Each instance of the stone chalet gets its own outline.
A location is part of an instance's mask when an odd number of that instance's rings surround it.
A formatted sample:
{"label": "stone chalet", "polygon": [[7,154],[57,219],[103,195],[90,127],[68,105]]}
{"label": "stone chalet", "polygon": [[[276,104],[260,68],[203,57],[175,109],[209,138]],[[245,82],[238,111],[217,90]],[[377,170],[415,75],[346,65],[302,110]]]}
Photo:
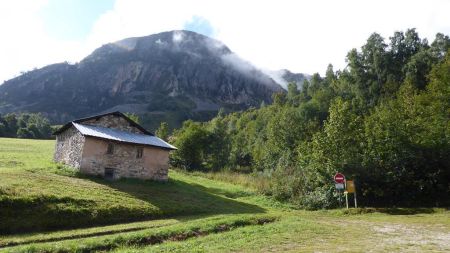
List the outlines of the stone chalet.
{"label": "stone chalet", "polygon": [[168,172],[169,152],[176,149],[176,148],[152,134],[120,112],[114,112],[76,120],[66,124],[54,133],[56,136],[56,144],[54,156],[54,160],[79,169],[82,173],[94,175],[101,175],[108,179],[116,179],[124,177],[129,178],[133,178],[150,179],[164,181],[168,180]]}

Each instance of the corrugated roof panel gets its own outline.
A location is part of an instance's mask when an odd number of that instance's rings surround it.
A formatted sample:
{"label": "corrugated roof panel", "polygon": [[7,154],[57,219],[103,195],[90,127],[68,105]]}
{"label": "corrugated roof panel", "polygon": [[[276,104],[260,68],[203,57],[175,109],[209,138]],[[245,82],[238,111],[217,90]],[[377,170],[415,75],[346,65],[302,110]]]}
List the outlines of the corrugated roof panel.
{"label": "corrugated roof panel", "polygon": [[72,122],[72,123],[81,133],[83,135],[101,138],[111,140],[122,142],[132,143],[146,145],[155,146],[170,149],[177,149],[177,148],[161,139],[155,136],[140,134],[133,133],[116,129],[101,127],[97,126],[85,125]]}

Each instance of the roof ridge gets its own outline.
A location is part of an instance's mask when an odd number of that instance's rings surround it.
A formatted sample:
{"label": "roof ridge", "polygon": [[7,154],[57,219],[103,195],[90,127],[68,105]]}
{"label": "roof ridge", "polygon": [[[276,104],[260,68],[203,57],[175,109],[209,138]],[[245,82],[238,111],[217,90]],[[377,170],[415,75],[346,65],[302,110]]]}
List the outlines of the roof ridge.
{"label": "roof ridge", "polygon": [[61,133],[67,129],[73,124],[71,123],[80,123],[89,120],[104,117],[110,115],[112,115],[119,116],[125,119],[131,125],[137,128],[144,133],[148,135],[154,136],[154,134],[146,130],[146,129],[136,122],[127,117],[126,115],[119,111],[113,111],[115,112],[111,112],[92,116],[83,118],[75,119],[65,124],[60,128],[53,133],[53,135],[57,135],[57,134]]}
{"label": "roof ridge", "polygon": [[97,128],[107,129],[113,131],[117,131],[122,132],[128,134],[140,135],[147,136],[155,136],[155,137],[157,136],[143,133],[136,133],[120,129],[116,128],[111,128],[103,126],[97,125],[81,124],[83,123],[72,122],[72,124],[74,124],[84,126],[90,127]]}

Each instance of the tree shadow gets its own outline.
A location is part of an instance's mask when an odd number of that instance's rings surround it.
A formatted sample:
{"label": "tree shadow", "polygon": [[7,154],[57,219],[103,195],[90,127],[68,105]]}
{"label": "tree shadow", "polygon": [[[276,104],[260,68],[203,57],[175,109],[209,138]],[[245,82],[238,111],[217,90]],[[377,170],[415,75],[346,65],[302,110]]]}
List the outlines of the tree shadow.
{"label": "tree shadow", "polygon": [[377,213],[382,213],[392,215],[407,215],[426,214],[430,214],[438,212],[435,208],[417,207],[370,207],[368,208],[353,208],[345,210],[344,213],[353,214]]}
{"label": "tree shadow", "polygon": [[[265,213],[266,210],[258,206],[231,199],[248,194],[244,192],[236,192],[214,187],[205,187],[201,185],[171,178],[168,182],[162,182],[134,179],[123,179],[115,181],[110,181],[97,177],[82,175],[83,179],[106,186],[112,190],[129,195],[129,200],[124,199],[123,203],[111,200],[112,204],[108,206],[108,198],[114,198],[114,193],[105,198],[100,197],[97,203],[97,196],[90,199],[81,199],[76,197],[58,196],[40,196],[25,198],[13,198],[0,200],[0,217],[0,234],[9,234],[90,227],[157,219],[172,218],[185,221],[203,218],[214,215],[227,214],[248,214]],[[98,195],[94,190],[91,194]]]}
{"label": "tree shadow", "polygon": [[249,196],[248,192],[233,192],[218,188],[207,187],[193,183],[189,183],[179,180],[170,178],[167,182],[159,182],[147,180],[131,179],[123,179],[115,181],[110,181],[99,178],[91,178],[90,180],[128,194],[136,198],[146,202],[158,208],[159,211],[157,215],[152,214],[150,218],[156,218],[197,215],[205,216],[209,215],[226,214],[264,213],[266,210],[256,205],[246,203],[231,199],[243,196]]}
{"label": "tree shadow", "polygon": [[406,215],[425,214],[431,214],[436,212],[437,211],[432,208],[379,208],[378,211],[379,212],[392,215]]}

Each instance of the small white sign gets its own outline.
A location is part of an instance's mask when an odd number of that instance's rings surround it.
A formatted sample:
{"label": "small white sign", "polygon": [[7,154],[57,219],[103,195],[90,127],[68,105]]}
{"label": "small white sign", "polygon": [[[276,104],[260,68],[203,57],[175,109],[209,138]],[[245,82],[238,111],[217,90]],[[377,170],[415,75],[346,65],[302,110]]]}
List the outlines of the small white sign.
{"label": "small white sign", "polygon": [[345,189],[344,188],[344,184],[340,183],[336,183],[335,185],[336,189],[341,190]]}

